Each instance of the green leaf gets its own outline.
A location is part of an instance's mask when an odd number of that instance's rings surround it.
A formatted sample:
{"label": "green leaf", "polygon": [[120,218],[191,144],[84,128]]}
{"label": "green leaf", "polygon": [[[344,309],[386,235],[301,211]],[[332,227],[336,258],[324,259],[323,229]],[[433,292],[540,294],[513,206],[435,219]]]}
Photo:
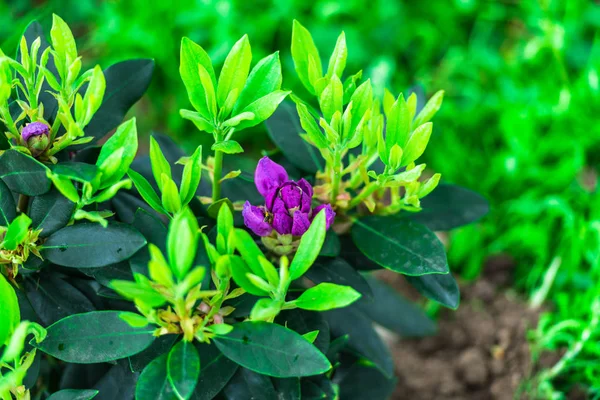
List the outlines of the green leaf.
{"label": "green leaf", "polygon": [[234,330],[226,336],[218,336],[214,338],[215,344],[228,358],[249,369],[262,374],[275,377],[299,377],[315,375],[327,372],[331,367],[325,356],[314,346],[299,334],[279,325],[265,322],[243,322],[233,326]]}
{"label": "green leaf", "polygon": [[239,131],[256,125],[268,119],[275,111],[279,105],[291,92],[291,91],[276,90],[256,100],[243,109],[243,113],[250,113],[254,114],[254,118],[245,120],[235,127],[238,132]]}
{"label": "green leaf", "polygon": [[416,117],[414,121],[414,126],[419,126],[430,121],[440,108],[443,100],[444,92],[442,89],[433,95],[426,104]]}
{"label": "green leaf", "polygon": [[128,177],[132,180],[136,188],[144,200],[155,210],[162,213],[167,214],[163,207],[161,200],[156,193],[150,184],[142,175],[135,171],[130,168],[127,172]]}
{"label": "green leaf", "polygon": [[25,214],[21,214],[11,222],[1,243],[3,249],[10,250],[15,250],[24,240],[27,236],[29,232],[29,228],[31,224],[31,219]]}
{"label": "green leaf", "polygon": [[269,293],[264,291],[257,287],[247,278],[247,274],[252,272],[243,260],[238,256],[229,256],[230,268],[233,278],[236,284],[245,290],[249,293],[258,296],[265,297],[269,296]]}
{"label": "green leaf", "polygon": [[230,127],[235,127],[237,128],[243,121],[247,121],[255,119],[255,114],[251,112],[244,112],[242,113],[237,115],[227,120],[223,123],[223,126]]}
{"label": "green leaf", "polygon": [[75,41],[72,33],[68,25],[57,15],[53,13],[53,21],[50,33],[52,41],[52,48],[58,53],[60,57],[66,60],[67,66],[77,58],[77,50]]}
{"label": "green leaf", "polygon": [[49,397],[48,396],[47,400],[90,400],[94,398],[99,392],[98,390],[90,389],[65,389],[54,393]]}
{"label": "green leaf", "polygon": [[406,150],[405,147],[410,134],[411,124],[409,109],[403,96],[401,94],[398,99],[393,103],[387,116],[386,133],[385,141],[387,154],[390,154],[391,150],[395,145],[399,146],[402,150]]}
{"label": "green leaf", "polygon": [[201,179],[202,171],[202,146],[198,146],[193,154],[185,165],[182,176],[179,193],[180,195],[182,206],[189,204],[196,194]]}
{"label": "green leaf", "polygon": [[189,399],[195,388],[200,372],[200,359],[197,351],[192,343],[183,340],[173,347],[169,353],[167,363],[167,375],[170,383],[178,396],[182,399]]}
{"label": "green leaf", "polygon": [[384,376],[378,369],[371,365],[359,361],[350,367],[339,383],[340,391],[339,395],[341,399],[355,400],[372,399],[389,399],[396,387],[396,379]]}
{"label": "green leaf", "polygon": [[163,295],[158,292],[147,283],[147,280],[145,283],[120,280],[114,280],[110,282],[109,287],[125,298],[139,301],[150,307],[156,308],[164,305],[167,301]]}
{"label": "green leaf", "polygon": [[72,180],[83,183],[92,182],[99,176],[99,170],[96,165],[79,162],[61,162],[61,163],[51,166],[50,167],[53,173]]}
{"label": "green leaf", "polygon": [[162,183],[162,174],[165,174],[168,178],[172,179],[171,167],[169,163],[166,159],[158,143],[152,135],[150,138],[150,149],[149,153],[151,164],[152,171],[155,181],[159,187],[159,189],[163,190]]}
{"label": "green leaf", "polygon": [[373,298],[369,300],[364,298],[358,301],[356,304],[342,310],[353,309],[355,308],[375,322],[397,333],[403,337],[419,337],[433,335],[436,331],[436,327],[435,322],[430,319],[421,308],[402,296],[398,291],[381,281],[371,276],[365,276],[373,292]]}
{"label": "green leaf", "polygon": [[211,150],[216,151],[220,151],[227,154],[236,154],[241,153],[244,151],[240,144],[233,140],[228,140],[216,143],[211,146]]}
{"label": "green leaf", "polygon": [[316,122],[314,118],[310,113],[306,105],[298,102],[296,106],[302,128],[306,133],[311,143],[320,149],[324,149],[328,147],[328,144],[325,137]]}
{"label": "green leaf", "polygon": [[207,108],[211,120],[214,120],[217,115],[217,101],[215,95],[215,89],[210,75],[206,68],[200,64],[198,66],[198,71],[202,85],[204,89]]}
{"label": "green leaf", "polygon": [[210,58],[204,49],[185,36],[181,41],[180,64],[180,74],[187,91],[190,101],[193,106],[204,119],[211,120],[210,115],[206,103],[205,91],[200,78],[198,65],[202,65],[209,74],[214,86],[216,82],[214,71]]}
{"label": "green leaf", "polygon": [[312,332],[317,331],[320,332],[312,343],[324,354],[328,351],[330,343],[330,330],[329,326],[324,318],[322,313],[304,310],[298,308],[282,311],[277,317],[275,321],[279,324],[288,328],[302,335]]}
{"label": "green leaf", "polygon": [[154,360],[146,366],[139,377],[136,385],[135,398],[137,400],[180,400],[181,398],[175,393],[175,389],[169,382],[167,370],[167,360],[168,354],[165,353]]}
{"label": "green leaf", "polygon": [[[120,125],[114,135],[103,145],[96,164],[102,173],[101,182],[99,189],[105,188],[113,185],[119,181],[127,172],[137,152],[138,145],[137,136],[136,120],[133,118],[128,121]],[[116,153],[121,149],[122,155],[118,161],[110,156]],[[112,163],[118,163],[116,166]]]}
{"label": "green leaf", "polygon": [[238,368],[238,365],[230,360],[213,344],[209,344],[193,342],[200,356],[200,360],[204,360],[201,366],[200,375],[194,393],[191,398],[193,400],[211,400],[225,387]]}
{"label": "green leaf", "polygon": [[0,307],[0,327],[0,346],[6,343],[14,330],[20,324],[20,310],[18,300],[15,291],[2,274],[0,274],[0,297],[2,300],[2,307]]}
{"label": "green leaf", "polygon": [[300,308],[308,310],[320,311],[324,311],[332,309],[345,307],[351,304],[360,298],[361,294],[349,286],[344,286],[331,283],[321,283],[316,286],[308,289],[293,302]]}
{"label": "green leaf", "polygon": [[171,213],[176,213],[180,211],[182,206],[181,201],[180,195],[176,184],[173,179],[169,177],[164,173],[161,175],[162,189],[161,203],[165,210]]}
{"label": "green leaf", "polygon": [[406,275],[417,276],[429,274],[445,274],[449,271],[444,247],[434,233],[424,226],[407,220],[395,217],[368,216],[356,220],[351,233],[354,242],[364,255],[383,267]]}
{"label": "green leaf", "polygon": [[3,181],[0,180],[0,226],[7,227],[12,221],[16,216],[16,205],[12,193]]}
{"label": "green leaf", "polygon": [[316,94],[315,89],[309,78],[309,60],[312,56],[313,61],[314,60],[316,71],[322,75],[322,67],[320,57],[311,35],[309,31],[296,20],[294,20],[293,23],[291,50],[295,68],[299,78],[305,87],[311,94]]}
{"label": "green leaf", "polygon": [[254,321],[267,321],[276,316],[281,310],[281,304],[277,301],[270,298],[260,298],[255,304],[251,311],[250,315],[250,319]]}
{"label": "green leaf", "polygon": [[425,225],[430,229],[434,231],[446,231],[461,226],[475,222],[489,212],[489,206],[486,200],[480,195],[472,191],[459,186],[446,184],[440,184],[435,190],[421,201],[422,211],[404,217]]}
{"label": "green leaf", "polygon": [[451,273],[446,274],[434,274],[419,276],[406,276],[407,281],[423,295],[429,299],[437,302],[449,308],[454,309],[458,308],[460,297],[459,287]]}
{"label": "green leaf", "polygon": [[128,357],[140,352],[150,345],[154,339],[154,327],[149,325],[141,328],[133,328],[119,316],[128,312],[118,311],[96,311],[88,313],[72,315],[53,324],[47,328],[47,336],[45,340],[35,346],[44,352],[60,360],[73,363],[86,364],[106,362]]}
{"label": "green leaf", "polygon": [[248,399],[259,400],[279,400],[280,393],[276,393],[270,377],[259,374],[245,368],[239,368],[233,377],[223,391],[224,398],[227,400]]}
{"label": "green leaf", "polygon": [[77,122],[81,123],[84,126],[90,122],[93,116],[98,110],[102,103],[106,87],[106,81],[102,70],[98,64],[93,68],[89,83],[86,89],[85,95],[83,99],[83,103],[85,107],[85,111],[84,118],[77,118]]}
{"label": "green leaf", "polygon": [[347,54],[348,54],[347,50],[345,34],[343,31],[338,38],[333,52],[330,58],[326,77],[330,78],[334,75],[341,79],[344,70],[346,65]]}
{"label": "green leaf", "polygon": [[281,66],[279,56],[279,52],[275,52],[259,61],[252,70],[249,75],[245,85],[239,96],[232,111],[232,115],[237,115],[245,108],[256,100],[268,94],[281,88],[282,80]]}
{"label": "green leaf", "polygon": [[252,273],[266,280],[266,276],[258,259],[265,256],[264,255],[250,234],[246,231],[242,229],[235,229],[235,247],[250,268]]}
{"label": "green leaf", "polygon": [[225,61],[220,74],[217,87],[217,101],[219,106],[223,107],[230,92],[237,89],[240,94],[247,80],[250,67],[252,56],[248,35],[244,35],[240,40],[236,42],[230,51]]}
{"label": "green leaf", "polygon": [[204,131],[208,133],[214,133],[214,128],[213,123],[202,116],[198,112],[182,109],[180,111],[180,116],[183,118],[193,122],[196,127],[201,131]]}
{"label": "green leaf", "polygon": [[123,223],[109,222],[108,226],[104,228],[94,223],[83,223],[65,227],[54,233],[48,238],[41,248],[43,257],[58,265],[76,268],[87,268],[100,267],[126,260],[134,254],[146,244],[146,240],[138,231]]}
{"label": "green leaf", "polygon": [[36,160],[26,155],[15,150],[9,149],[4,152],[0,158],[0,177],[11,191],[29,196],[37,196],[45,193],[49,191],[51,187],[51,182],[46,175],[47,167]]}
{"label": "green leaf", "polygon": [[169,230],[167,238],[167,250],[170,266],[175,276],[180,280],[184,278],[186,274],[192,266],[196,253],[198,238],[198,224],[196,218],[190,210],[188,207],[175,215],[169,226]]}
{"label": "green leaf", "polygon": [[327,122],[330,122],[335,112],[338,111],[342,114],[343,100],[343,85],[337,75],[334,75],[319,97],[319,104],[324,117]]}
{"label": "green leaf", "polygon": [[408,165],[410,163],[418,159],[424,152],[426,148],[430,138],[432,131],[432,122],[428,122],[415,129],[410,137],[407,142],[406,146],[404,150],[402,162],[402,166]]}
{"label": "green leaf", "polygon": [[326,236],[326,223],[325,210],[321,210],[313,220],[308,230],[302,235],[297,252],[292,261],[290,267],[290,278],[293,280],[297,279],[303,275],[311,266],[319,255]]}
{"label": "green leaf", "polygon": [[319,170],[323,170],[325,165],[325,161],[316,147],[306,142],[299,134],[303,129],[301,125],[296,107],[292,102],[284,101],[266,122],[267,131],[270,137],[286,158],[296,167],[304,171],[315,173]]}

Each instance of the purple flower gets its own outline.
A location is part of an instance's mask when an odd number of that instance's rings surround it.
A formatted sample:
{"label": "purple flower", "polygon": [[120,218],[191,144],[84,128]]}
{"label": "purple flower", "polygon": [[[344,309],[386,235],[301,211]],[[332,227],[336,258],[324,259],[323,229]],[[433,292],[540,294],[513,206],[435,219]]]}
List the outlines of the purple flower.
{"label": "purple flower", "polygon": [[22,138],[25,142],[28,142],[30,138],[43,135],[48,136],[50,131],[49,126],[41,122],[34,122],[26,125],[23,129],[21,134]]}
{"label": "purple flower", "polygon": [[313,218],[321,209],[325,209],[327,230],[334,221],[335,213],[329,204],[320,205],[313,210],[312,205],[313,188],[304,178],[297,181],[290,180],[284,168],[267,157],[263,157],[258,163],[255,173],[255,183],[259,193],[265,198],[265,206],[254,206],[246,201],[242,213],[245,225],[256,234],[262,237],[271,235],[274,231],[280,235],[286,235],[301,236],[308,230]]}

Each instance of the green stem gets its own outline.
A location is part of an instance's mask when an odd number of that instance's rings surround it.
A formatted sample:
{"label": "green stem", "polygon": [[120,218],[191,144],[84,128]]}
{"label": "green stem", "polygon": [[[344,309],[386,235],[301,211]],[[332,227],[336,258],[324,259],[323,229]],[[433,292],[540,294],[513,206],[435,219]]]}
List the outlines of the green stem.
{"label": "green stem", "polygon": [[212,190],[212,199],[213,203],[217,201],[221,198],[221,183],[220,181],[222,173],[223,152],[219,150],[215,150],[214,163],[213,177]]}
{"label": "green stem", "polygon": [[334,155],[334,164],[332,167],[332,187],[331,202],[332,206],[335,206],[339,192],[342,174],[343,165],[342,164],[340,151],[336,149]]}
{"label": "green stem", "polygon": [[365,199],[379,188],[379,184],[377,181],[373,181],[363,188],[361,192],[355,197],[351,200],[349,204],[348,209],[351,209],[357,206]]}

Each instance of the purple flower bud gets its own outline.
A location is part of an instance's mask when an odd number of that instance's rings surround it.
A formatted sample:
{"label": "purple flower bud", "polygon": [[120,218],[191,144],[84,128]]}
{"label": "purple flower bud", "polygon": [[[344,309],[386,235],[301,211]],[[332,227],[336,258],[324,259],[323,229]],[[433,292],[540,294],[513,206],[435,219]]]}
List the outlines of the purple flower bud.
{"label": "purple flower bud", "polygon": [[48,136],[50,132],[49,126],[41,122],[34,122],[26,125],[23,129],[21,134],[22,138],[25,142],[28,142],[30,138],[43,135]]}
{"label": "purple flower bud", "polygon": [[255,174],[255,183],[259,192],[265,199],[265,207],[259,207],[253,206],[248,202],[244,205],[243,214],[245,225],[258,235],[262,237],[270,236],[275,234],[284,235],[302,236],[308,229],[315,215],[322,209],[326,208],[327,229],[333,222],[335,213],[329,204],[319,206],[312,211],[312,204],[313,188],[304,178],[296,182],[288,179],[288,175],[284,168],[267,157],[263,157],[259,162]]}

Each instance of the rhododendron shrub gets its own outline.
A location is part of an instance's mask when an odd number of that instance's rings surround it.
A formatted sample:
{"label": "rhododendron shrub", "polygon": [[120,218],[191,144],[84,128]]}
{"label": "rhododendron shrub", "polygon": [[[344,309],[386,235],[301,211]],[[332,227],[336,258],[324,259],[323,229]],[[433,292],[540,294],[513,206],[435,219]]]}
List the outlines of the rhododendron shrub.
{"label": "rhododendron shrub", "polygon": [[[139,156],[136,118],[123,122],[126,113],[148,87],[154,66],[151,60],[132,60],[84,71],[73,35],[64,21],[55,15],[49,39],[35,21],[27,28],[15,58],[0,52],[0,229],[0,398],[5,399],[175,399],[250,398],[259,392],[266,398],[299,398],[385,399],[394,389],[393,360],[374,327],[379,325],[406,337],[433,334],[436,326],[425,313],[375,277],[372,270],[386,269],[401,274],[426,298],[452,309],[459,305],[458,287],[449,270],[443,246],[434,233],[474,221],[487,211],[486,202],[466,189],[440,183],[440,176],[418,162],[432,136],[432,118],[441,105],[443,92],[436,93],[422,108],[415,94],[395,95],[386,90],[381,98],[360,71],[345,75],[347,51],[344,34],[340,36],[325,69],[309,32],[295,21],[290,52],[305,93],[284,91],[278,52],[253,62],[250,40],[245,35],[232,47],[222,66],[215,67],[203,47],[184,37],[181,43],[180,72],[191,106],[179,114],[214,139],[210,149],[199,147],[187,155],[164,135],[150,136],[149,157]],[[274,145],[249,165],[236,133],[266,122]]]}

